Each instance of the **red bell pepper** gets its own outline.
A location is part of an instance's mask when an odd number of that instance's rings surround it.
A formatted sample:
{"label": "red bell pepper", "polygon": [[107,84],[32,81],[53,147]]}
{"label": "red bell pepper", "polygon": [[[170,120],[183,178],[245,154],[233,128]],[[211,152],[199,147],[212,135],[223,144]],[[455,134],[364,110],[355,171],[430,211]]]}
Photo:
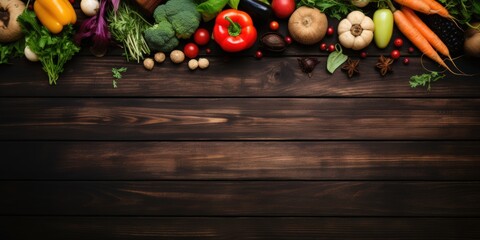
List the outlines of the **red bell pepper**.
{"label": "red bell pepper", "polygon": [[217,15],[213,32],[213,36],[215,41],[219,44],[224,51],[231,52],[238,52],[249,48],[256,42],[257,38],[257,32],[253,24],[251,17],[245,12],[233,9],[228,9],[223,11]]}

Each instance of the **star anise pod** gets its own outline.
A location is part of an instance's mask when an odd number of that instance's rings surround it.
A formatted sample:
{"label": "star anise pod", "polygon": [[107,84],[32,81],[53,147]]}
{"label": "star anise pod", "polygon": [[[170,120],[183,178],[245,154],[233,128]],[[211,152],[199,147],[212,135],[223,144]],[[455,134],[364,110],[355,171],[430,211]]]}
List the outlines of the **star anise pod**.
{"label": "star anise pod", "polygon": [[347,74],[350,79],[354,74],[359,73],[358,67],[359,65],[360,60],[353,60],[349,58],[345,64],[343,65],[341,69],[345,71],[346,71]]}
{"label": "star anise pod", "polygon": [[392,71],[392,68],[391,64],[395,61],[391,58],[386,57],[382,55],[381,55],[377,62],[376,67],[380,72],[381,76],[385,76],[388,73]]}

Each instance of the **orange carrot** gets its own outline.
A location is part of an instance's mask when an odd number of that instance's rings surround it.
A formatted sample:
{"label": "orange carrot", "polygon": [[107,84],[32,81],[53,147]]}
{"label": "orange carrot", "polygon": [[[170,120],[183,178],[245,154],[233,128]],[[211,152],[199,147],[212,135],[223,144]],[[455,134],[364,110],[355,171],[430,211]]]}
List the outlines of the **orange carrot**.
{"label": "orange carrot", "polygon": [[442,5],[435,0],[425,0],[424,2],[428,4],[431,9],[432,13],[435,13],[443,17],[450,19],[454,19],[454,17],[450,15],[447,9]]}
{"label": "orange carrot", "polygon": [[398,10],[393,11],[394,20],[398,28],[421,52],[434,61],[438,63],[452,73],[457,74],[451,70],[435,50],[430,44],[426,38],[414,27],[402,11]]}
{"label": "orange carrot", "polygon": [[394,1],[403,6],[406,6],[416,11],[427,14],[432,14],[432,10],[430,6],[425,2],[422,0],[394,0]]}
{"label": "orange carrot", "polygon": [[413,10],[407,7],[403,6],[401,11],[409,21],[412,25],[415,28],[419,31],[436,50],[445,56],[451,58],[449,52],[448,48],[442,41],[424,22],[415,14]]}

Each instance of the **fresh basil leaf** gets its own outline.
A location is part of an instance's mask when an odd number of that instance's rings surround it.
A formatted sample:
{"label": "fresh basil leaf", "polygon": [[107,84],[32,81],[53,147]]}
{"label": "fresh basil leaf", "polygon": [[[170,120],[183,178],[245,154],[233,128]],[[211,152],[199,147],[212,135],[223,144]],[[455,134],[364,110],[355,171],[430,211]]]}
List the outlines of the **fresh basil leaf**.
{"label": "fresh basil leaf", "polygon": [[230,0],[209,0],[202,3],[197,6],[197,11],[201,14],[204,21],[207,22],[215,18],[222,10],[227,4]]}
{"label": "fresh basil leaf", "polygon": [[236,9],[238,9],[238,7],[240,0],[229,0],[228,4],[231,8]]}
{"label": "fresh basil leaf", "polygon": [[337,43],[336,47],[336,51],[330,53],[327,59],[327,70],[331,73],[333,74],[336,69],[346,61],[347,61],[348,57],[348,56],[342,53],[342,48]]}

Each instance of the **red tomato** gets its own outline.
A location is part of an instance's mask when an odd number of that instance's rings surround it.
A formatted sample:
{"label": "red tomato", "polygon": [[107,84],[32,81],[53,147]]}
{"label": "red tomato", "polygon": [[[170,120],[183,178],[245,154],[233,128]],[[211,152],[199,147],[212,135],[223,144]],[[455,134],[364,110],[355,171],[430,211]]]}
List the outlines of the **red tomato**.
{"label": "red tomato", "polygon": [[391,55],[391,58],[396,59],[398,59],[400,56],[401,55],[399,50],[393,50],[390,55]]}
{"label": "red tomato", "polygon": [[279,23],[276,21],[271,21],[269,26],[272,31],[275,31],[279,29]]}
{"label": "red tomato", "polygon": [[201,46],[208,44],[208,43],[210,39],[210,35],[209,31],[203,28],[198,28],[194,34],[194,39],[195,43]]}
{"label": "red tomato", "polygon": [[403,40],[400,38],[396,38],[394,41],[394,45],[397,47],[401,47],[403,44]]}
{"label": "red tomato", "polygon": [[295,0],[273,0],[271,4],[273,11],[277,17],[282,19],[287,18],[295,11],[296,7]]}
{"label": "red tomato", "polygon": [[197,57],[198,56],[199,50],[198,46],[194,43],[189,43],[185,45],[184,49],[184,53],[187,57],[192,59]]}

